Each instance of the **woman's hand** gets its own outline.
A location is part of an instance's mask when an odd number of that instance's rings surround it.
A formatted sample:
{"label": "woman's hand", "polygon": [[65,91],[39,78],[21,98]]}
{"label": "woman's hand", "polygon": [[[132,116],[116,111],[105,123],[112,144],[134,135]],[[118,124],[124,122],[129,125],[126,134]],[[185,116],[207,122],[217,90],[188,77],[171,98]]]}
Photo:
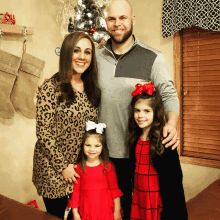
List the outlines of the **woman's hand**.
{"label": "woman's hand", "polygon": [[114,220],[122,220],[121,214],[119,209],[118,211],[115,211],[114,214]]}
{"label": "woman's hand", "polygon": [[73,216],[74,220],[81,220],[81,218],[79,214],[80,213],[77,213],[73,214]]}
{"label": "woman's hand", "polygon": [[77,183],[76,177],[80,178],[78,177],[80,177],[75,171],[75,167],[76,169],[77,165],[71,164],[69,164],[67,168],[62,171],[62,174],[64,178],[66,181],[67,182],[74,183],[72,182]]}
{"label": "woman's hand", "polygon": [[78,208],[74,208],[73,210],[72,208],[73,214],[73,219],[76,220],[81,220],[81,218],[78,212]]}

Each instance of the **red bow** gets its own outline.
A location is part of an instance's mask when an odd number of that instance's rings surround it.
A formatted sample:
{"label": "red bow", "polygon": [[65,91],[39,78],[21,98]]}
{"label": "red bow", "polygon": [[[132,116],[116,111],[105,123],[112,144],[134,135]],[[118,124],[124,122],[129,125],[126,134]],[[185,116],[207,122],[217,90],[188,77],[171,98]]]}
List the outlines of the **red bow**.
{"label": "red bow", "polygon": [[156,92],[155,86],[154,88],[154,84],[150,83],[152,82],[150,80],[149,82],[143,85],[141,84],[136,84],[135,88],[136,88],[131,94],[133,97],[141,94],[144,92],[147,94],[152,95],[155,90]]}

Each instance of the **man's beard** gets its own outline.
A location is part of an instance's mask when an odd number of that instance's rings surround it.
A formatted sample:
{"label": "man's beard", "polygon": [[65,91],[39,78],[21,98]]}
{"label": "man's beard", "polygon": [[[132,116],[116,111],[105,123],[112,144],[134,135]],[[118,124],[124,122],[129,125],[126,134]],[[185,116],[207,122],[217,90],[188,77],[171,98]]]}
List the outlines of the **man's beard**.
{"label": "man's beard", "polygon": [[125,42],[125,40],[126,42],[128,38],[132,35],[133,31],[133,23],[131,23],[131,27],[129,31],[128,32],[124,34],[123,38],[121,40],[117,40],[114,36],[115,35],[112,35],[109,31],[108,33],[110,36],[112,40],[113,41],[117,44],[121,44]]}

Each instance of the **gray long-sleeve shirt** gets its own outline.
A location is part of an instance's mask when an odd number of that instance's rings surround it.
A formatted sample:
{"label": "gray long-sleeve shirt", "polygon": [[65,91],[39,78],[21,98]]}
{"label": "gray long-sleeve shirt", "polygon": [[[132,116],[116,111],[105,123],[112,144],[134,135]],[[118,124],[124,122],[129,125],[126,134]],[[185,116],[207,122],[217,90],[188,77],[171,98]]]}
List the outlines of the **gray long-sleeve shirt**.
{"label": "gray long-sleeve shirt", "polygon": [[164,57],[162,53],[142,43],[133,35],[135,40],[135,42],[129,51],[124,54],[117,61],[115,58],[110,45],[110,38],[102,49],[96,51],[96,56],[98,64],[98,75],[99,85],[101,89],[101,101],[99,115],[99,122],[106,123],[107,127],[106,129],[107,143],[109,149],[110,157],[115,158],[128,158],[129,154],[126,145],[126,134],[128,122],[128,115],[129,105],[132,98],[131,94],[137,83],[145,84],[149,81],[152,81],[159,91],[163,101],[166,115],[171,111],[176,111],[179,115],[179,102],[176,91],[174,87],[173,82],[169,74],[167,65]]}

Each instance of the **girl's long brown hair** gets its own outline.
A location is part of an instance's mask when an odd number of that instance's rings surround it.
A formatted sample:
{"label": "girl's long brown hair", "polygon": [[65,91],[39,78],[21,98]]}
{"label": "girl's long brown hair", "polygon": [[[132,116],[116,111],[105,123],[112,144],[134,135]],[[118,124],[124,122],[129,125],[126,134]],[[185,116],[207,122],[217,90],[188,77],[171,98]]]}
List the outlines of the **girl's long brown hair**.
{"label": "girl's long brown hair", "polygon": [[106,141],[106,136],[104,131],[102,134],[96,133],[96,130],[94,129],[87,131],[84,136],[82,142],[80,152],[77,161],[81,166],[82,167],[82,171],[85,172],[86,170],[86,165],[87,157],[84,152],[84,145],[87,138],[92,135],[97,135],[100,140],[100,141],[102,145],[102,151],[99,157],[101,162],[105,163],[104,164],[105,169],[104,170],[104,174],[107,170],[109,161],[109,152]]}
{"label": "girl's long brown hair", "polygon": [[96,57],[95,52],[95,46],[90,36],[85,33],[81,31],[77,31],[66,36],[62,44],[61,50],[60,52],[59,71],[56,75],[56,78],[59,83],[61,95],[59,96],[58,101],[59,102],[65,101],[66,105],[70,105],[71,103],[75,101],[75,95],[70,82],[72,77],[72,60],[73,52],[77,44],[81,39],[86,38],[91,41],[92,47],[92,58],[91,63],[87,70],[82,74],[81,78],[84,84],[84,89],[87,96],[90,101],[94,107],[98,107],[100,102],[101,96],[100,88],[99,88],[97,80],[97,74],[98,74]]}
{"label": "girl's long brown hair", "polygon": [[164,109],[162,100],[159,94],[158,90],[157,90],[151,95],[149,95],[145,93],[145,92],[132,98],[132,100],[130,106],[130,112],[128,126],[129,135],[128,140],[128,147],[133,150],[136,146],[138,140],[142,133],[142,129],[139,127],[135,121],[134,116],[134,107],[136,102],[142,99],[143,100],[148,100],[149,106],[153,109],[154,113],[154,115],[153,122],[148,135],[150,143],[150,153],[152,158],[157,155],[162,155],[164,151],[164,146],[162,145],[163,133],[163,128],[165,124]]}

